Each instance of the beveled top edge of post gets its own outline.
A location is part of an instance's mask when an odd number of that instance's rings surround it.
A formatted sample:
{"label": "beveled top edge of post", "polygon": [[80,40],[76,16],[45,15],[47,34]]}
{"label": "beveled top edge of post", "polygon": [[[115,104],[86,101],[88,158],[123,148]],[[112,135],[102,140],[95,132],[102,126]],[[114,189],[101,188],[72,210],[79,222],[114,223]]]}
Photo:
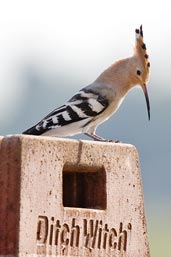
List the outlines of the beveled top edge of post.
{"label": "beveled top edge of post", "polygon": [[104,142],[89,140],[77,139],[67,138],[57,137],[39,136],[28,135],[16,134],[10,134],[12,135],[0,136],[0,140],[4,139],[7,140],[18,139],[21,141],[26,140],[24,139],[38,140],[38,141],[42,140],[43,142],[47,141],[48,142],[58,142],[56,141],[63,142],[69,142],[78,143],[82,142],[84,144],[88,144],[104,146],[117,146],[122,147],[133,148],[136,150],[137,150],[135,146],[131,144],[120,142],[117,143],[113,142]]}

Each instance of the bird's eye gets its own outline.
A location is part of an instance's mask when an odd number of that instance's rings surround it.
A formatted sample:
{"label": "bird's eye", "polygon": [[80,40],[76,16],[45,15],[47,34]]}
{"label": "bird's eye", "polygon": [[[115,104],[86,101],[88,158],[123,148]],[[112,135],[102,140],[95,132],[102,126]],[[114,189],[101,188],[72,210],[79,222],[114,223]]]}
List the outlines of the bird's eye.
{"label": "bird's eye", "polygon": [[136,74],[140,76],[141,75],[141,71],[138,69],[136,73],[138,73]]}

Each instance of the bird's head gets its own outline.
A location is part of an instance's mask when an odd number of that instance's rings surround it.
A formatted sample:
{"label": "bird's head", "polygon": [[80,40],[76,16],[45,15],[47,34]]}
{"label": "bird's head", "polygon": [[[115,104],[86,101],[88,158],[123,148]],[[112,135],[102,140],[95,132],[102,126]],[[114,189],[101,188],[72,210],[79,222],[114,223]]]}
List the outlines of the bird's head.
{"label": "bird's head", "polygon": [[136,38],[135,49],[135,53],[132,60],[133,60],[133,68],[134,84],[135,85],[139,84],[142,88],[145,96],[147,107],[148,115],[149,120],[150,118],[150,104],[148,95],[147,86],[146,87],[149,77],[149,72],[150,66],[149,57],[147,53],[146,46],[143,40],[143,33],[142,26],[141,24],[140,28],[135,30]]}
{"label": "bird's head", "polygon": [[117,89],[117,91],[122,97],[125,96],[128,91],[133,87],[139,84],[142,88],[145,96],[147,107],[148,113],[148,117],[150,120],[150,104],[147,89],[147,81],[148,83],[150,65],[149,58],[146,50],[146,46],[143,40],[143,33],[142,26],[141,24],[140,28],[135,30],[136,36],[135,48],[134,55],[131,57],[123,59],[118,61],[113,64],[101,74],[100,75],[96,80],[100,85],[104,85],[106,84],[111,86],[111,87],[115,86],[115,94]]}

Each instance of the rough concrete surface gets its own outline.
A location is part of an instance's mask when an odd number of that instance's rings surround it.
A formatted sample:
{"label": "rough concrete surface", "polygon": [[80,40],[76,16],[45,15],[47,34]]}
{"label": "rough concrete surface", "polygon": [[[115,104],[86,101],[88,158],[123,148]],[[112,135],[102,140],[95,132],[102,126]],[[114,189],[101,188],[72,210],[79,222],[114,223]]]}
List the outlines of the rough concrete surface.
{"label": "rough concrete surface", "polygon": [[110,143],[105,143],[54,138],[15,135],[0,138],[0,256],[12,255],[17,257],[28,256],[75,256],[84,257],[88,256],[105,257],[149,257],[149,248],[147,236],[146,219],[145,221],[142,187],[138,155],[135,147],[131,145]]}

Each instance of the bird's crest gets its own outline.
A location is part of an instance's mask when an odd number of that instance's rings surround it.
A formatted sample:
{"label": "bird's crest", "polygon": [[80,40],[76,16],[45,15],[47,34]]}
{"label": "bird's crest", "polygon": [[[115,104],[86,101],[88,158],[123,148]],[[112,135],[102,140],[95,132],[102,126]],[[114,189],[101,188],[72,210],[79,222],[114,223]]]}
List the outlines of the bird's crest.
{"label": "bird's crest", "polygon": [[144,68],[148,73],[149,71],[150,66],[149,57],[147,53],[146,44],[144,43],[143,36],[143,31],[142,26],[141,24],[140,28],[135,30],[136,39],[135,46],[135,54],[140,58],[141,58],[142,63],[143,63]]}

